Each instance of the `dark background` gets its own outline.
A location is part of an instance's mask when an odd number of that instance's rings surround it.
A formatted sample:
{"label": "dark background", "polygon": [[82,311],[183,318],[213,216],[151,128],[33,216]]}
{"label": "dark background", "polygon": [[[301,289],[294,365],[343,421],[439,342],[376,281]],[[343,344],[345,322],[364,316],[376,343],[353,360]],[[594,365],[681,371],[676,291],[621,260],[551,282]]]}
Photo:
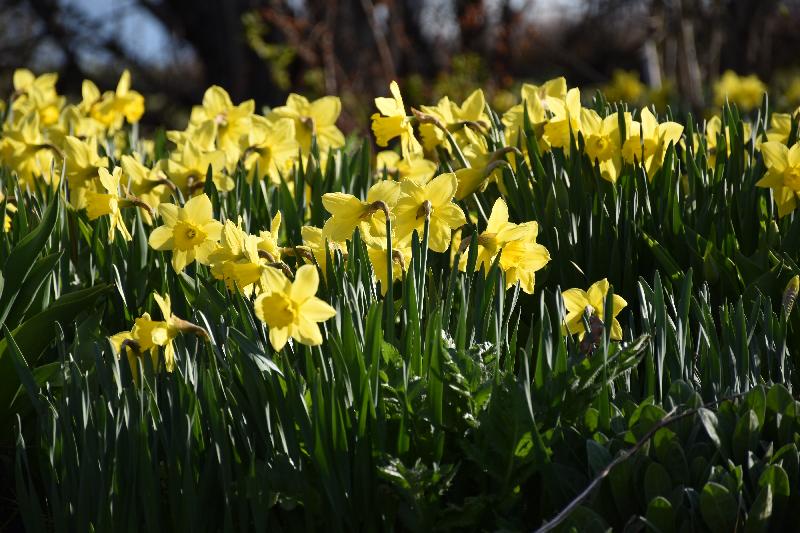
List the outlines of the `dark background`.
{"label": "dark background", "polygon": [[340,124],[345,131],[364,130],[372,105],[371,97],[386,94],[389,80],[397,78],[409,103],[433,103],[442,93],[458,99],[477,86],[485,88],[490,102],[502,111],[513,102],[520,81],[540,81],[560,75],[582,88],[603,85],[615,69],[638,71],[643,82],[656,88],[667,83],[684,107],[698,111],[711,103],[710,84],[727,68],[743,74],[755,73],[776,90],[798,75],[800,64],[800,0],[725,0],[710,1],[671,0],[172,0],[2,0],[0,12],[0,91],[9,95],[13,70],[20,67],[60,72],[59,91],[78,99],[83,78],[92,78],[104,90],[113,88],[123,67],[132,70],[134,88],[148,97],[144,128],[159,124],[182,128],[190,105],[199,102],[206,87],[217,83],[229,91],[235,102],[254,97],[259,106],[281,104],[290,90],[312,96],[339,94],[345,107]]}

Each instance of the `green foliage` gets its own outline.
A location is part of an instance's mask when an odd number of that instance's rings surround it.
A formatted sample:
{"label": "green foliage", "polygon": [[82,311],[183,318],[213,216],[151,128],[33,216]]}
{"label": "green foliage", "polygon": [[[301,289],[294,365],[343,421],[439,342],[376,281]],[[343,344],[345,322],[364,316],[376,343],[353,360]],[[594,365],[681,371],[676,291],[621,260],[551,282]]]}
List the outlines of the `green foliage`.
{"label": "green foliage", "polygon": [[[751,531],[790,529],[800,474],[797,344],[798,316],[782,303],[785,282],[798,273],[800,217],[776,218],[767,191],[753,187],[764,171],[763,161],[746,141],[737,109],[726,107],[722,122],[731,126],[731,153],[719,152],[715,168],[707,169],[705,140],[696,147],[671,146],[651,182],[639,167],[626,165],[615,186],[602,179],[595,165],[579,152],[580,134],[568,150],[539,151],[530,122],[522,139],[530,158],[501,168],[512,221],[536,220],[553,261],[537,277],[534,297],[506,285],[499,263],[476,273],[477,238],[466,249],[467,271],[450,268],[450,258],[415,243],[406,274],[381,297],[363,241],[356,232],[345,255],[329,253],[319,295],[339,311],[325,326],[325,343],[314,348],[295,343],[276,353],[248,298],[211,277],[200,264],[176,275],[166,254],[150,249],[141,213],[125,211],[134,241],[106,243],[107,221],[91,222],[65,204],[62,191],[18,195],[21,207],[11,232],[3,237],[3,290],[0,294],[0,420],[4,441],[16,436],[13,464],[18,513],[30,531],[226,530],[521,530],[545,524],[614,463],[599,485],[558,527],[562,530]],[[249,232],[267,228],[274,213],[282,212],[284,242],[298,245],[303,224],[323,225],[326,215],[318,200],[324,192],[347,191],[362,197],[374,179],[367,141],[360,148],[331,156],[323,173],[315,151],[277,187],[247,182],[240,168],[235,190],[223,195],[206,179],[206,191],[221,219],[241,217]],[[177,370],[161,373],[147,358],[137,359],[139,380],[106,340],[143,313],[155,311],[152,292],[170,293],[174,313],[205,328],[208,339],[181,334],[175,341]],[[605,276],[629,304],[619,316],[624,341],[612,343],[604,329],[593,347],[562,333],[565,312],[561,289],[587,286]],[[501,192],[495,185],[463,202],[470,212],[486,212]],[[501,146],[497,116],[486,141]],[[486,223],[478,217],[462,234],[474,236]],[[624,461],[613,463],[639,442],[640,448]],[[688,135],[698,127],[688,118]],[[763,118],[752,129],[763,133]],[[15,179],[4,173],[7,189]]]}

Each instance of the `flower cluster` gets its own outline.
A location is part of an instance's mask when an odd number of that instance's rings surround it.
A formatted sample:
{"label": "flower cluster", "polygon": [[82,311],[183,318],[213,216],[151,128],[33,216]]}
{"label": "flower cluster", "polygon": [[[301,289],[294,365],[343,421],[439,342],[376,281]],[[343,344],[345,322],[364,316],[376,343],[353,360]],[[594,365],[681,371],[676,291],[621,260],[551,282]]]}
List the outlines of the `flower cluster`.
{"label": "flower cluster", "polygon": [[[451,268],[466,271],[469,265],[467,250],[474,251],[476,272],[500,270],[507,285],[532,295],[537,273],[551,261],[550,251],[538,241],[540,225],[534,220],[510,220],[508,181],[523,165],[531,166],[544,153],[588,165],[614,188],[622,176],[639,174],[655,181],[664,168],[677,169],[679,158],[702,153],[708,174],[729,157],[735,141],[751,148],[746,164],[760,165],[758,187],[770,188],[780,217],[793,212],[800,197],[800,144],[796,144],[799,109],[792,114],[772,113],[767,124],[743,125],[735,132],[724,117],[713,116],[687,136],[683,125],[646,108],[636,111],[598,99],[588,107],[578,87],[569,87],[564,77],[521,86],[519,102],[498,117],[479,88],[460,103],[444,97],[434,104],[408,108],[395,81],[389,87],[390,96],[376,98],[371,127],[380,150],[362,195],[342,185],[309,201],[322,216],[300,229],[301,243],[288,238],[280,209],[270,209],[270,227],[251,228],[250,213],[220,211],[211,198],[237,194],[237,179],[262,188],[308,199],[310,187],[294,191],[299,167],[339,165],[346,140],[336,124],[342,109],[338,96],[326,96],[313,101],[292,93],[284,105],[258,113],[252,100],[235,104],[223,87],[211,86],[193,109],[185,129],[166,132],[167,147],[138,137],[135,126],[145,111],[145,97],[131,89],[130,73],[124,71],[115,90],[101,91],[92,81],[84,81],[80,102],[70,103],[56,91],[57,75],[18,70],[14,76],[14,91],[2,122],[0,161],[12,170],[22,191],[61,187],[73,211],[89,221],[103,220],[109,243],[132,241],[137,230],[125,208],[138,209],[148,243],[177,275],[206,275],[251,299],[255,315],[268,327],[271,346],[280,351],[290,339],[311,346],[324,342],[319,324],[335,316],[336,310],[316,296],[321,279],[328,280],[330,259],[352,253],[356,234],[365,247],[373,278],[385,295],[394,281],[403,279],[413,261],[412,250],[448,255]],[[145,313],[135,320],[132,330],[113,336],[113,344],[135,364],[142,353],[149,353],[155,363],[161,349],[167,371],[175,368],[172,341],[181,331],[203,331],[172,314],[169,295],[153,295],[163,317],[158,322]],[[565,290],[566,332],[584,334],[586,314],[602,321],[609,285],[605,279],[585,290]],[[725,74],[716,88],[717,98],[747,109],[758,107],[764,88],[757,79]],[[645,89],[637,79],[621,71],[615,75],[613,98],[638,101]],[[9,188],[0,199],[4,207],[3,231],[11,230],[17,202]],[[619,340],[623,334],[615,317],[608,337]],[[613,318],[627,303],[614,295]],[[308,222],[307,204],[295,215]]]}

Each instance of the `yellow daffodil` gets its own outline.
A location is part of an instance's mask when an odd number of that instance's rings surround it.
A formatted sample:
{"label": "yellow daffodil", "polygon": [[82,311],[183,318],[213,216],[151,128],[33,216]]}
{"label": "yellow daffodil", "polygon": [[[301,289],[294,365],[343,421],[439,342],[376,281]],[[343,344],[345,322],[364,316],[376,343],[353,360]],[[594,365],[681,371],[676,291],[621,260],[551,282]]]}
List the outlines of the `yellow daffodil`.
{"label": "yellow daffodil", "polygon": [[[722,130],[722,122],[719,116],[715,116],[707,121],[705,135],[707,160],[710,168],[715,168],[718,151],[721,147],[718,146],[718,138]],[[731,154],[730,131],[730,126],[725,126],[725,148],[728,156]],[[751,132],[751,125],[743,121],[743,131],[745,142],[750,138]]]}
{"label": "yellow daffodil", "polygon": [[393,98],[379,97],[375,99],[375,104],[380,112],[372,115],[372,129],[376,137],[376,141],[379,146],[385,147],[392,138],[400,137],[402,154],[404,158],[408,158],[410,154],[422,152],[422,147],[415,137],[411,122],[406,113],[402,97],[397,83],[393,80],[389,86]]}
{"label": "yellow daffodil", "polygon": [[765,176],[756,183],[757,187],[772,188],[775,200],[778,206],[778,214],[782,217],[796,209],[798,195],[800,195],[800,142],[790,148],[782,143],[775,141],[761,143],[761,150],[767,170]]}
{"label": "yellow daffodil", "polygon": [[[581,340],[585,333],[585,329],[582,318],[587,308],[590,315],[602,321],[605,315],[604,310],[605,302],[609,289],[609,284],[606,278],[595,283],[586,291],[577,288],[566,290],[562,294],[567,313],[565,320],[565,329],[571,334],[580,334]],[[621,296],[614,294],[612,315],[613,319],[609,339],[614,340],[622,340],[622,329],[616,317],[622,309],[628,304]]]}
{"label": "yellow daffodil", "polygon": [[241,103],[237,106],[233,104],[229,94],[222,88],[216,85],[207,89],[203,98],[202,106],[196,106],[192,109],[189,126],[190,130],[209,124],[213,129],[217,149],[222,150],[229,161],[234,162],[238,160],[243,150],[243,141],[251,127],[251,120],[256,105],[252,99]]}
{"label": "yellow daffodil", "polygon": [[[543,133],[544,125],[548,119],[547,112],[549,108],[547,103],[550,98],[565,101],[567,96],[567,84],[565,78],[560,77],[548,81],[540,86],[524,83],[520,92],[523,103],[512,106],[503,116],[502,121],[505,127],[505,135],[508,145],[517,146],[519,142],[519,134],[523,129],[525,108],[527,108],[529,119],[539,139]],[[550,145],[545,144],[542,149],[547,149]]]}
{"label": "yellow daffodil", "polygon": [[[487,274],[498,254],[500,254],[499,266],[505,273],[506,289],[519,282],[522,290],[529,294],[533,293],[535,285],[535,272],[543,268],[550,260],[549,251],[536,241],[538,236],[538,224],[532,221],[521,224],[510,223],[507,205],[502,199],[496,199],[486,228],[478,237],[478,250],[476,271],[483,267]],[[465,271],[468,258],[466,253],[461,255],[458,269]]]}
{"label": "yellow daffodil", "polygon": [[[420,124],[419,129],[424,149],[428,151],[432,151],[444,141],[445,135],[441,128],[432,123],[434,120],[444,126],[456,124],[456,120],[453,114],[453,110],[454,106],[449,97],[443,96],[435,106],[420,105],[420,111],[424,114],[432,118],[432,121]],[[449,145],[445,145],[444,149],[450,149]]]}
{"label": "yellow daffodil", "polygon": [[[164,167],[166,162],[162,160],[150,169],[137,159],[138,154],[122,155],[121,164],[123,171],[123,183],[127,177],[127,185],[130,192],[155,211],[161,203],[169,198],[169,190]],[[145,210],[142,213],[143,221],[150,226],[153,221],[149,212]]]}
{"label": "yellow daffodil", "polygon": [[65,171],[70,189],[70,202],[77,209],[86,208],[86,192],[96,190],[96,182],[99,175],[99,169],[108,167],[108,158],[99,156],[96,138],[90,138],[85,142],[73,136],[66,136],[64,148],[63,146]]}
{"label": "yellow daffodil", "polygon": [[395,207],[396,225],[397,236],[401,241],[412,234],[414,229],[422,239],[426,217],[429,221],[429,248],[435,252],[445,252],[450,244],[452,230],[456,229],[465,224],[466,220],[463,210],[452,202],[458,185],[458,181],[454,173],[446,173],[438,176],[429,182],[423,185],[411,180],[402,182],[401,195]]}
{"label": "yellow daffodil", "polygon": [[60,111],[64,104],[65,98],[58,95],[55,87],[58,77],[56,73],[46,73],[37,77],[30,71],[26,69],[17,69],[13,75],[14,97],[11,106],[11,110],[14,115],[27,115],[32,112],[36,113],[42,126],[50,126],[58,121]]}
{"label": "yellow daffodil", "polygon": [[[538,229],[532,232],[531,226],[525,226],[532,223],[518,224],[509,222],[509,215],[507,205],[502,198],[498,198],[494,204],[486,228],[478,237],[478,252],[476,266],[476,271],[483,267],[487,273],[496,257],[508,243],[520,240],[525,240],[531,237],[535,240]],[[467,254],[462,254],[459,267],[463,272],[466,268]]]}
{"label": "yellow daffodil", "polygon": [[232,178],[222,172],[225,170],[227,161],[225,153],[221,150],[205,151],[194,140],[186,139],[182,146],[172,153],[166,165],[166,172],[169,178],[181,191],[185,195],[189,196],[201,192],[210,166],[212,173],[212,179],[217,189],[224,192],[232,190],[236,184]]}
{"label": "yellow daffodil", "polygon": [[208,259],[211,253],[216,250],[221,236],[222,224],[213,218],[213,210],[211,202],[207,195],[203,194],[190,199],[182,208],[174,204],[168,203],[162,203],[158,210],[164,224],[153,231],[149,238],[149,245],[156,250],[165,251],[172,251],[172,265],[175,271],[179,273],[189,264],[196,260],[202,264],[209,264]]}
{"label": "yellow daffodil", "polygon": [[506,288],[510,288],[518,282],[522,291],[528,294],[533,294],[535,286],[535,272],[542,269],[550,260],[549,251],[542,245],[536,242],[538,235],[538,224],[533,221],[517,226],[525,229],[524,234],[517,239],[506,242],[502,247],[499,265],[505,274]]}
{"label": "yellow daffodil", "polygon": [[260,230],[257,244],[257,248],[268,256],[269,261],[278,261],[281,257],[281,248],[278,242],[280,227],[282,220],[282,216],[279,210],[272,219],[269,230]]}
{"label": "yellow daffodil", "polygon": [[169,372],[173,372],[175,368],[175,350],[173,342],[180,332],[193,332],[203,336],[207,335],[203,329],[172,314],[170,295],[162,296],[154,292],[154,298],[162,314],[163,320],[153,320],[148,312],[135,320],[133,328],[128,332],[121,332],[109,338],[117,353],[121,356],[124,350],[130,366],[134,381],[138,383],[138,363],[137,359],[145,353],[150,355],[153,369],[158,369],[159,355],[159,349],[163,347],[165,369]]}
{"label": "yellow daffodil", "polygon": [[[387,263],[386,246],[384,241],[383,246],[374,245],[367,248],[368,256],[373,269],[373,273],[380,284],[381,295],[385,295],[388,290],[388,283],[389,285]],[[392,259],[393,260],[392,277],[392,282],[396,280],[402,280],[404,274],[407,270],[412,257],[412,252],[410,246],[393,247]]]}
{"label": "yellow daffodil", "polygon": [[284,118],[291,119],[294,124],[294,134],[304,154],[309,153],[311,144],[312,135],[315,136],[321,154],[326,154],[328,150],[342,147],[345,143],[344,136],[336,125],[338,119],[341,112],[341,99],[336,96],[326,96],[311,102],[303,96],[293,93],[288,96],[286,105],[273,109],[268,118]]}
{"label": "yellow daffodil", "polygon": [[99,138],[106,133],[105,126],[84,112],[77,105],[66,105],[62,111],[57,124],[48,129],[48,134],[53,141],[58,146],[64,146],[66,135],[71,135],[81,139]]}
{"label": "yellow daffodil", "polygon": [[[422,113],[434,117],[438,122],[449,130],[453,131],[457,141],[461,140],[458,136],[463,127],[471,124],[488,127],[489,121],[485,111],[485,97],[481,88],[472,92],[460,106],[445,96],[441,99],[436,106],[421,106]],[[445,135],[441,128],[431,123],[422,123],[419,128],[423,141],[424,148],[430,152],[445,141]],[[451,151],[450,144],[444,144],[445,149]]]}
{"label": "yellow daffodil", "polygon": [[121,167],[116,167],[111,174],[104,168],[99,168],[99,180],[105,192],[101,193],[91,191],[87,192],[86,201],[86,209],[89,220],[94,220],[102,216],[109,215],[109,225],[108,242],[113,244],[117,229],[125,240],[130,241],[132,237],[127,228],[121,214],[120,205],[121,200],[120,193],[120,183],[122,171]]}
{"label": "yellow daffodil", "polygon": [[792,115],[787,113],[773,113],[770,118],[770,126],[766,132],[768,141],[776,141],[785,144],[787,143],[791,132],[792,120]]}
{"label": "yellow daffodil", "polygon": [[[307,249],[312,255],[323,274],[327,278],[327,255],[329,252],[332,258],[335,256],[335,252],[340,252],[343,256],[347,257],[347,249],[345,241],[332,241],[324,236],[323,229],[311,226],[303,226],[301,229],[301,235],[303,242],[303,247]],[[305,261],[309,261],[309,257],[305,257]]]}
{"label": "yellow daffodil", "polygon": [[21,186],[26,189],[34,189],[35,179],[41,175],[46,183],[58,182],[58,172],[51,176],[51,168],[54,158],[52,148],[41,133],[39,115],[35,112],[30,112],[15,124],[8,125],[0,139],[0,159],[17,174]]}
{"label": "yellow daffodil", "polygon": [[333,241],[342,241],[349,240],[356,227],[360,227],[362,239],[368,243],[373,240],[381,240],[386,238],[385,226],[386,222],[384,209],[391,211],[399,199],[401,191],[400,183],[386,180],[377,183],[368,190],[366,201],[363,201],[352,195],[344,193],[327,193],[322,196],[323,207],[332,215],[325,223],[323,229],[324,236]]}
{"label": "yellow daffodil", "polygon": [[489,152],[485,138],[468,131],[466,138],[470,141],[461,149],[469,165],[465,168],[458,169],[454,172],[458,181],[458,186],[455,196],[456,200],[462,200],[477,191],[484,191],[490,183],[495,183],[502,194],[507,194],[502,178],[502,172],[500,167],[505,161],[505,154],[514,149],[508,148],[500,149],[494,152]]}
{"label": "yellow daffodil", "polygon": [[[248,148],[244,163],[248,173],[249,181],[266,175],[272,183],[279,184],[282,176],[286,177],[297,159],[299,148],[298,142],[295,138],[295,124],[292,120],[285,118],[269,121],[263,117],[255,115],[251,118],[252,126],[248,136]],[[255,176],[256,170],[260,176]]]}
{"label": "yellow daffodil", "polygon": [[290,338],[309,346],[320,345],[323,340],[318,324],[336,315],[336,310],[315,296],[319,285],[319,277],[316,267],[309,265],[304,265],[297,269],[294,283],[285,278],[257,297],[254,303],[256,316],[268,325],[270,342],[275,350],[281,350]]}
{"label": "yellow daffodil", "polygon": [[560,147],[565,148],[569,147],[571,134],[575,136],[581,131],[581,109],[580,92],[578,88],[573,88],[568,91],[565,100],[553,97],[547,97],[546,103],[552,114],[552,118],[545,124],[544,129],[543,138],[551,147]]}
{"label": "yellow daffodil", "polygon": [[744,111],[749,111],[759,106],[766,91],[766,86],[756,75],[740,76],[734,72],[728,69],[714,85],[714,101],[717,106],[722,106],[727,100],[734,103]]}
{"label": "yellow daffodil", "polygon": [[402,158],[397,152],[390,150],[386,150],[378,153],[376,159],[376,169],[381,177],[384,169],[390,177],[395,175],[402,179],[410,179],[422,182],[428,181],[436,173],[437,165],[432,161],[428,160],[417,154],[413,154],[408,158]]}
{"label": "yellow daffodil", "polygon": [[[133,124],[140,120],[145,111],[144,98],[141,94],[130,89],[131,79],[129,71],[126,69],[122,74],[118,83],[116,90],[107,92],[91,106],[90,116],[106,127],[113,131],[121,128],[123,121]],[[91,88],[88,93],[91,94]]]}
{"label": "yellow daffodil", "polygon": [[619,127],[619,118],[616,112],[602,119],[596,111],[589,109],[582,109],[581,116],[582,134],[584,138],[586,153],[592,161],[597,163],[602,177],[611,183],[615,183],[621,169],[621,141]]}
{"label": "yellow daffodil", "polygon": [[211,265],[211,271],[215,278],[223,280],[227,288],[232,291],[238,288],[247,296],[251,295],[255,288],[255,284],[260,280],[264,262],[260,259],[258,251],[259,237],[249,234],[241,228],[241,218],[237,224],[230,220],[226,221],[221,232],[220,246],[208,255],[208,261]]}
{"label": "yellow daffodil", "polygon": [[622,153],[624,160],[630,163],[638,162],[644,166],[648,176],[651,180],[663,163],[667,148],[671,144],[676,144],[680,139],[683,132],[683,126],[674,122],[665,122],[659,124],[657,119],[647,107],[641,111],[640,121],[631,121],[627,129],[627,138],[623,144]]}

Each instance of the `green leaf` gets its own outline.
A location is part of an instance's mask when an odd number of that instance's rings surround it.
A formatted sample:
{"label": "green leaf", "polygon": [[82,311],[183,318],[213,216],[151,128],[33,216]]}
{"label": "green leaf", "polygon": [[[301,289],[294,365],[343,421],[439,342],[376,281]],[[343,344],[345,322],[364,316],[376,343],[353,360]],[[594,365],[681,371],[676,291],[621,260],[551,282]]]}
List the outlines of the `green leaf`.
{"label": "green leaf", "polygon": [[773,509],[773,485],[767,484],[762,487],[749,511],[747,519],[745,523],[745,533],[759,533],[769,531],[769,524]]}
{"label": "green leaf", "polygon": [[775,464],[766,467],[759,479],[758,485],[761,487],[771,486],[774,496],[782,496],[787,497],[790,495],[791,489],[789,478],[786,471],[779,465]]}
{"label": "green leaf", "polygon": [[[73,320],[80,312],[91,308],[94,302],[102,295],[110,292],[113,287],[106,285],[92,287],[64,295],[45,310],[27,320],[12,332],[14,338],[22,353],[26,353],[30,364],[35,364],[38,360],[40,355],[50,343],[54,341],[53,329],[56,322],[67,324]],[[11,400],[16,393],[19,381],[8,355],[9,345],[9,338],[2,338],[0,342],[0,428],[6,427],[14,413],[8,409]]]}
{"label": "green leaf", "polygon": [[676,514],[669,500],[662,496],[657,496],[650,501],[647,508],[646,519],[650,527],[649,530],[659,533],[671,533],[675,531],[675,524]]}
{"label": "green leaf", "polygon": [[3,291],[0,297],[0,327],[4,324],[19,293],[23,291],[27,278],[35,266],[36,260],[44,248],[57,220],[60,209],[59,195],[54,194],[53,199],[45,211],[39,224],[21,240],[17,244],[11,251],[2,268],[2,274],[4,281]]}
{"label": "green leaf", "polygon": [[735,530],[738,519],[738,505],[734,497],[725,486],[714,482],[708,482],[703,488],[700,498],[700,508],[701,514],[708,528],[715,533],[729,533]]}
{"label": "green leaf", "polygon": [[613,459],[609,451],[603,446],[594,440],[588,439],[586,442],[587,457],[591,473],[596,476],[609,464],[611,463]]}
{"label": "green leaf", "polygon": [[645,472],[644,487],[646,500],[648,501],[660,496],[668,496],[672,487],[672,483],[669,474],[664,466],[657,462],[651,462],[648,466]]}

